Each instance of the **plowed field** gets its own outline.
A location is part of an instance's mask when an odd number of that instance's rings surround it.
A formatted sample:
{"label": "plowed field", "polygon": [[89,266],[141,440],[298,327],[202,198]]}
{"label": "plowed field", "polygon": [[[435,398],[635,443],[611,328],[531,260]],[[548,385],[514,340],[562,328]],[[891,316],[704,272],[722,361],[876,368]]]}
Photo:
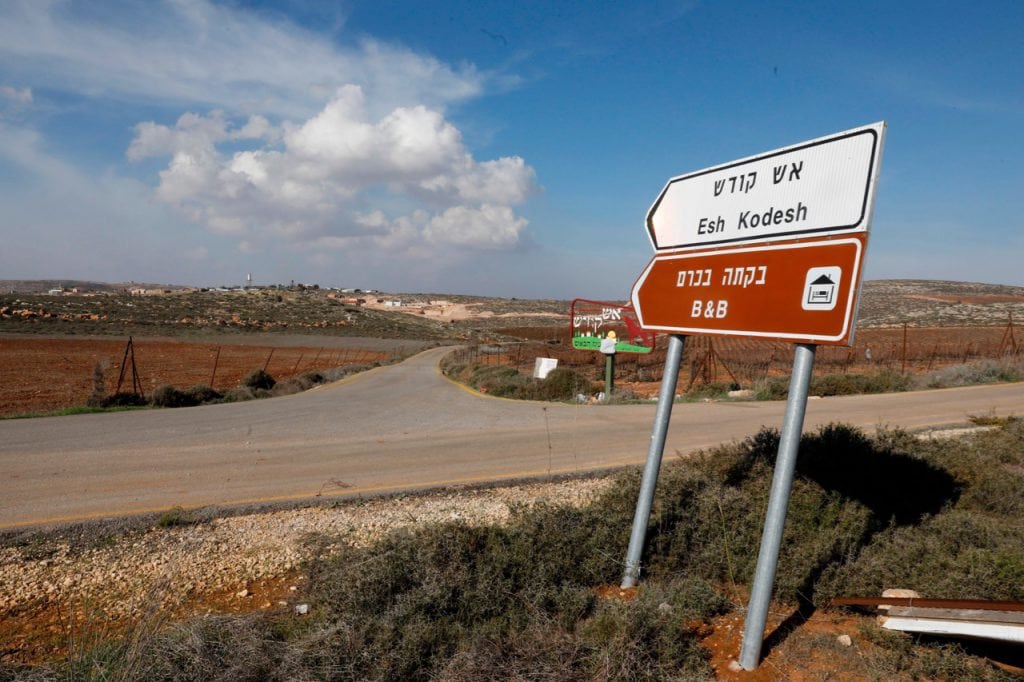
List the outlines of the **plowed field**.
{"label": "plowed field", "polygon": [[[124,339],[20,338],[0,338],[0,416],[54,410],[85,404],[100,376],[106,393],[115,393],[124,368],[122,390],[132,390],[132,357],[125,358],[127,343]],[[254,345],[185,342],[157,339],[135,339],[133,343],[135,366],[143,391],[147,395],[160,385],[169,384],[182,389],[201,384],[222,390],[238,386],[240,380],[253,370],[263,368],[279,381],[311,371],[386,360],[391,352],[352,347]]]}

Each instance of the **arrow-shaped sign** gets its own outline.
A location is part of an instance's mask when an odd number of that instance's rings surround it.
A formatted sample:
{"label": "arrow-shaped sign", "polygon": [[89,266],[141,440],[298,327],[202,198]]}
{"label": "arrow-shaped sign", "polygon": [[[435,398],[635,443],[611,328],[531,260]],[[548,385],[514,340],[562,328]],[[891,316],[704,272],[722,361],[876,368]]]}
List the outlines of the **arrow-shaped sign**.
{"label": "arrow-shaped sign", "polygon": [[633,287],[632,302],[642,326],[647,329],[678,334],[711,334],[783,339],[799,342],[849,346],[852,341],[865,234],[838,239],[803,240],[704,252],[682,251],[656,254]]}
{"label": "arrow-shaped sign", "polygon": [[886,124],[882,122],[677,177],[669,181],[647,214],[647,229],[656,250],[705,248],[716,245],[753,243],[784,238],[865,232],[868,228]]}

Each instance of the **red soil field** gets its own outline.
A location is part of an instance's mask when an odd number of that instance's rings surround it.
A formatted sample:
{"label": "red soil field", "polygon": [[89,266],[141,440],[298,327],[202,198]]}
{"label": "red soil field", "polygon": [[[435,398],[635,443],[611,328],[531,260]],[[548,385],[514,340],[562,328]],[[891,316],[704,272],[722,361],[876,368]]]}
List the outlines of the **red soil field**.
{"label": "red soil field", "polygon": [[[255,369],[265,368],[278,382],[309,371],[385,360],[391,353],[366,349],[308,346],[247,345],[210,342],[202,343],[140,338],[133,341],[135,362],[143,392],[148,395],[159,386],[169,384],[182,389],[201,384],[222,390],[238,386],[241,379]],[[96,368],[101,368],[106,393],[115,393],[127,344],[124,339],[20,338],[2,337],[0,341],[0,416],[55,410],[85,404],[93,391]],[[130,355],[126,363],[122,390],[131,390],[132,383]]]}

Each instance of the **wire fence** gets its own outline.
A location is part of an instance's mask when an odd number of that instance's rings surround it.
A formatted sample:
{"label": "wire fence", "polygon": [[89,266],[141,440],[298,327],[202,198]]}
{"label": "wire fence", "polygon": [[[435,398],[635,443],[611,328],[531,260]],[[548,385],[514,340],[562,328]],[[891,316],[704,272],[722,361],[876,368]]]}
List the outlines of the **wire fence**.
{"label": "wire fence", "polygon": [[161,385],[170,385],[181,390],[204,385],[222,392],[239,386],[241,380],[255,370],[263,369],[280,382],[314,371],[331,377],[332,370],[389,363],[397,356],[397,351],[354,347],[318,347],[262,346],[243,344],[209,344],[156,339],[121,339],[33,338],[0,338],[0,415],[50,410],[84,404],[93,395],[108,395],[117,391],[134,392],[148,396]]}
{"label": "wire fence", "polygon": [[149,352],[145,343],[135,345],[141,374],[149,385],[169,384],[179,386],[206,385],[216,389],[235,387],[243,377],[260,368],[279,381],[307,373],[357,365],[366,365],[388,361],[391,353],[355,348],[251,348],[243,346],[212,346],[203,351],[185,353]]}
{"label": "wire fence", "polygon": [[[853,347],[819,345],[815,360],[814,374],[870,374],[885,370],[916,374],[985,359],[1000,359],[1019,356],[1024,350],[1017,330],[1011,322],[1001,326],[943,327],[902,327],[862,329],[857,332]],[[732,337],[689,336],[686,341],[680,378],[686,385],[726,382],[748,387],[768,377],[789,374],[792,365],[793,344],[788,342]],[[521,334],[548,337],[514,344],[469,346],[458,353],[454,362],[512,366],[523,372],[531,372],[538,357],[557,359],[559,367],[573,368],[596,380],[603,376],[606,358],[600,352],[572,349],[569,333],[561,330],[539,328],[533,331],[517,330]],[[666,337],[660,337],[653,352],[645,354],[619,354],[616,359],[617,381],[660,382],[667,348]]]}

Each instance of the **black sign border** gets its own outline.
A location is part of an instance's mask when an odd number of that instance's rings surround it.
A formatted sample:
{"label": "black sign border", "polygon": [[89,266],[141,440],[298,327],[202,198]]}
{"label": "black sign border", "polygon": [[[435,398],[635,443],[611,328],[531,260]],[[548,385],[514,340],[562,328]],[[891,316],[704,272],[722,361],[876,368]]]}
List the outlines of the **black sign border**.
{"label": "black sign border", "polygon": [[[656,251],[701,248],[725,244],[744,243],[756,243],[823,233],[842,234],[854,230],[865,221],[879,143],[878,131],[874,127],[870,127],[787,148],[781,149],[758,156],[713,167],[671,179],[666,185],[648,212],[645,221],[648,232]],[[847,225],[830,226],[772,234],[764,237],[741,237],[721,240],[660,246],[652,225],[652,217],[670,188],[673,184],[711,173],[729,169],[826,144],[832,143],[855,137],[864,134],[870,134],[873,138],[869,170],[859,217],[855,222]]]}

